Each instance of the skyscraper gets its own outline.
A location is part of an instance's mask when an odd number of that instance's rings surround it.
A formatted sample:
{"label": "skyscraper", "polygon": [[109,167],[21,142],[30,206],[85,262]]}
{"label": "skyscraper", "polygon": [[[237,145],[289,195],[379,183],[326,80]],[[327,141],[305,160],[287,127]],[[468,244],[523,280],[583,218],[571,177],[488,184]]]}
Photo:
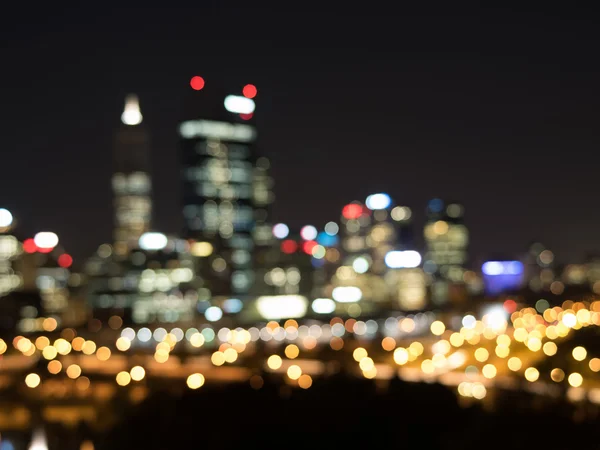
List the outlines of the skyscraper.
{"label": "skyscraper", "polygon": [[121,118],[122,123],[116,135],[114,160],[115,166],[112,182],[114,201],[115,226],[114,231],[114,249],[115,257],[125,258],[133,247],[137,246],[138,240],[143,233],[149,230],[152,210],[149,152],[149,136],[143,124],[137,96],[132,94],[127,96],[124,109]]}
{"label": "skyscraper", "polygon": [[257,135],[253,122],[257,89],[251,84],[228,91],[197,76],[190,81],[192,91],[179,128],[182,163],[183,211],[185,222],[184,236],[191,241],[191,252],[198,257],[197,272],[213,296],[231,296],[242,297],[248,295],[254,281],[254,269],[260,256],[260,248],[269,245],[273,239],[271,228],[267,223],[268,205],[273,201],[272,180],[268,175],[269,162],[266,158],[257,156],[255,147]]}

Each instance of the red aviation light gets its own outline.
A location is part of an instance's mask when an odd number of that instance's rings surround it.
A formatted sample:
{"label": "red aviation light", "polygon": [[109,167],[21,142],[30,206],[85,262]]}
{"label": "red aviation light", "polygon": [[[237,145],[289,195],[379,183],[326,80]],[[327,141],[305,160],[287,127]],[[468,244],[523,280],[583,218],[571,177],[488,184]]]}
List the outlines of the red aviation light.
{"label": "red aviation light", "polygon": [[248,84],[244,86],[243,91],[243,95],[249,99],[253,99],[257,94],[257,89],[254,85],[250,84]]}
{"label": "red aviation light", "polygon": [[193,76],[190,81],[190,85],[194,90],[198,91],[204,88],[205,84],[205,82],[203,78],[199,76]]}

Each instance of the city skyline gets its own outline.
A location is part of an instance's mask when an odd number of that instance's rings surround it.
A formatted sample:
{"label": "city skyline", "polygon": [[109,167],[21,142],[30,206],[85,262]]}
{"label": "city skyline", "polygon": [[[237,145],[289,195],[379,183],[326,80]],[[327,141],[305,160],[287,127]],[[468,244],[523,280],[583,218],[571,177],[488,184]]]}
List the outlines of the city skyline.
{"label": "city skyline", "polygon": [[[207,40],[213,23],[195,39],[182,30],[163,40],[132,19],[133,11],[115,10],[111,22],[121,26],[104,47],[96,25],[77,43],[40,25],[31,30],[30,39],[14,45],[7,55],[14,71],[2,74],[3,122],[10,124],[3,137],[5,158],[18,169],[4,174],[0,182],[2,204],[15,213],[28,232],[55,228],[78,259],[89,255],[100,243],[110,240],[111,218],[110,171],[113,133],[118,126],[124,95],[136,91],[152,135],[152,170],[155,204],[154,228],[172,234],[181,230],[178,178],[177,125],[190,76],[201,73],[207,80],[234,79],[258,85],[260,109],[256,117],[261,152],[271,159],[276,198],[272,219],[299,227],[310,222],[318,227],[336,218],[342,205],[375,192],[387,192],[400,204],[410,206],[422,219],[427,200],[434,197],[455,198],[466,206],[466,221],[471,231],[471,255],[483,258],[501,248],[511,257],[525,251],[528,243],[537,239],[553,250],[560,261],[581,261],[588,250],[598,250],[593,241],[596,212],[593,208],[593,150],[599,142],[594,133],[595,62],[583,57],[595,42],[585,38],[584,12],[540,17],[529,32],[505,10],[472,13],[495,31],[510,22],[513,32],[502,40],[487,33],[482,25],[469,25],[447,42],[465,44],[463,52],[444,47],[419,58],[400,44],[424,23],[424,16],[408,13],[398,37],[382,31],[357,47],[355,38],[319,49],[318,38],[351,28],[357,17],[328,31],[319,25],[314,34],[301,40],[284,33],[287,52],[266,45],[258,28],[255,40]],[[440,27],[430,39],[410,42],[422,50],[432,50],[438,36],[452,26],[436,19],[424,31]],[[72,30],[86,23],[75,9],[56,19]],[[234,13],[228,18],[219,11],[203,11],[216,21],[228,19],[233,27],[250,17]],[[557,24],[565,30],[582,29],[578,35],[551,36]],[[116,45],[125,37],[141,45],[137,51]],[[538,42],[548,49],[529,59],[529,51]],[[572,68],[559,74],[546,70],[556,63]],[[27,90],[8,91],[17,81],[30,83]],[[91,223],[88,235],[79,237],[76,230]],[[200,42],[202,57],[187,57]],[[37,82],[39,63],[45,66],[43,82]],[[76,68],[68,65],[75,54],[82,59]],[[99,49],[92,58],[82,51],[87,47]],[[457,13],[454,24],[471,23]],[[143,17],[151,21],[157,12],[149,9]],[[361,158],[367,151],[373,160],[364,165]],[[561,50],[559,63],[548,51]],[[169,70],[157,68],[157,62],[170,63]],[[298,19],[290,24],[290,32],[301,26]],[[470,32],[479,32],[477,43],[469,39]],[[491,93],[488,88],[497,83],[501,89]],[[54,92],[44,92],[48,85],[59,87]],[[332,49],[337,57],[327,61]],[[88,162],[96,170],[86,171]]]}

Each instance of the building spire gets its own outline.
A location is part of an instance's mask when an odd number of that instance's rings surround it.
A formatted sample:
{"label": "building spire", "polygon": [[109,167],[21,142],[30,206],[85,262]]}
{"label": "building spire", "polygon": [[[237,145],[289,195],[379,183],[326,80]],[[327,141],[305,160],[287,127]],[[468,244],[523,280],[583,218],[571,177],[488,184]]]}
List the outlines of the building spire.
{"label": "building spire", "polygon": [[121,116],[122,122],[127,125],[139,125],[142,121],[143,117],[140,111],[139,104],[138,96],[134,94],[130,94],[126,97],[124,110]]}

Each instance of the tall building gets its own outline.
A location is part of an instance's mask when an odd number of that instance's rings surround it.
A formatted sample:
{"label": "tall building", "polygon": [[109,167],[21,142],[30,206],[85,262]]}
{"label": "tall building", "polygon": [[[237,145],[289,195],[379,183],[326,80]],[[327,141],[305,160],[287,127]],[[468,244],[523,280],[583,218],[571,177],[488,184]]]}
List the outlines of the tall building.
{"label": "tall building", "polygon": [[114,159],[115,165],[112,181],[114,200],[114,247],[115,257],[125,258],[137,244],[139,239],[143,233],[149,230],[152,212],[149,143],[149,135],[143,123],[137,96],[132,94],[127,96],[124,109],[121,118],[121,125],[116,135]]}
{"label": "tall building", "polygon": [[273,241],[272,229],[267,222],[269,204],[273,201],[272,179],[268,174],[269,160],[256,154],[257,131],[254,124],[256,88],[251,84],[226,91],[197,76],[190,83],[192,89],[179,130],[182,163],[183,211],[185,223],[184,237],[190,241],[192,254],[198,257],[196,270],[213,297],[218,296],[242,298],[250,294],[255,278],[255,269],[261,258],[261,252],[269,247]]}
{"label": "tall building", "polygon": [[432,276],[431,294],[432,300],[435,304],[442,304],[457,297],[464,297],[461,286],[464,287],[465,265],[467,261],[468,231],[463,222],[464,207],[457,203],[448,202],[435,198],[428,202],[426,223],[424,229],[426,248],[424,260],[424,270]]}

